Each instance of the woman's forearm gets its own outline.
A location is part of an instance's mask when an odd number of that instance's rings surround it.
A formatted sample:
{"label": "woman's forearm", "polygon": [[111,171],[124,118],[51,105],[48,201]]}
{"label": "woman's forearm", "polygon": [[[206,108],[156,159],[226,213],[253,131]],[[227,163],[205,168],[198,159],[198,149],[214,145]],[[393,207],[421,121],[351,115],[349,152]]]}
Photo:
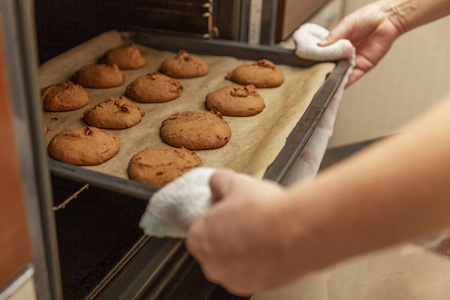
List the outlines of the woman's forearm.
{"label": "woman's forearm", "polygon": [[306,269],[316,269],[333,263],[356,254],[376,249],[423,235],[450,225],[450,117],[450,98],[449,98],[400,132],[374,145],[351,158],[319,174],[315,180],[289,188],[287,192],[288,201],[284,206],[284,219],[290,223],[285,241],[292,241],[287,248],[291,257],[296,257],[297,264],[292,261],[293,271],[300,266]]}
{"label": "woman's forearm", "polygon": [[400,33],[404,33],[412,29],[446,16],[450,14],[450,4],[448,0],[383,0],[380,3],[382,11],[384,11],[394,25],[396,26]]}

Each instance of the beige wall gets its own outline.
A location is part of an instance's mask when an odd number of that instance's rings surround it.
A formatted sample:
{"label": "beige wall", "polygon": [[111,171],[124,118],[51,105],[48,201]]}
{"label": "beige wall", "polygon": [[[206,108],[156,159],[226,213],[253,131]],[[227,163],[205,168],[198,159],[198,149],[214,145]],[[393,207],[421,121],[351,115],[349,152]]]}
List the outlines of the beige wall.
{"label": "beige wall", "polygon": [[[343,145],[388,135],[419,114],[450,92],[450,16],[409,32],[398,39],[390,51],[376,68],[346,90],[343,97],[336,121],[334,134],[329,143],[329,147]],[[365,0],[345,0],[344,5],[344,14],[348,14],[363,5],[372,2]],[[329,15],[325,8],[317,17],[319,21],[324,20],[323,15]]]}

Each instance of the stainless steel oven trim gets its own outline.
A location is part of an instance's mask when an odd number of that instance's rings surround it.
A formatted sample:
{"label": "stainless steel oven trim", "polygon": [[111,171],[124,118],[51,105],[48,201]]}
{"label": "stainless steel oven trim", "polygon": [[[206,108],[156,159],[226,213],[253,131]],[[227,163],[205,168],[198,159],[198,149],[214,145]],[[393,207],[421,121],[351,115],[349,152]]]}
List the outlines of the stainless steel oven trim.
{"label": "stainless steel oven trim", "polygon": [[52,196],[49,171],[43,133],[42,107],[38,85],[38,71],[37,46],[34,23],[33,6],[34,1],[11,1],[0,1],[0,11],[2,20],[5,51],[11,98],[13,103],[15,133],[17,141],[20,159],[25,202],[33,252],[34,280],[37,297],[41,299],[62,299],[62,287],[60,278],[58,250],[54,217],[52,209]]}

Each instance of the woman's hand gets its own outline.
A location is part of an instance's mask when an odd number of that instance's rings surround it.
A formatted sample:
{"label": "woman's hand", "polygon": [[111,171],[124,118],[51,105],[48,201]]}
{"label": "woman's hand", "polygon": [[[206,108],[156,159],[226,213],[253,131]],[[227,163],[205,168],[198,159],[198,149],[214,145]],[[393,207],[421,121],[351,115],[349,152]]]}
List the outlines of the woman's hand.
{"label": "woman's hand", "polygon": [[355,60],[356,64],[347,84],[349,86],[378,64],[391,47],[397,37],[401,35],[403,29],[393,20],[393,16],[390,12],[387,2],[379,1],[368,5],[346,16],[330,33],[327,38],[317,44],[321,46],[326,46],[334,43],[340,39],[349,39],[355,47],[356,51],[356,56]]}
{"label": "woman's hand", "polygon": [[271,182],[254,180],[226,170],[220,170],[213,175],[210,181],[213,197],[218,201],[206,216],[196,221],[190,228],[186,241],[187,250],[198,260],[206,277],[210,280],[220,284],[233,293],[244,295],[249,294],[257,290],[269,289],[287,281],[285,277],[290,275],[285,269],[289,266],[289,259],[286,255],[284,239],[285,229],[282,212],[285,191],[282,187]]}

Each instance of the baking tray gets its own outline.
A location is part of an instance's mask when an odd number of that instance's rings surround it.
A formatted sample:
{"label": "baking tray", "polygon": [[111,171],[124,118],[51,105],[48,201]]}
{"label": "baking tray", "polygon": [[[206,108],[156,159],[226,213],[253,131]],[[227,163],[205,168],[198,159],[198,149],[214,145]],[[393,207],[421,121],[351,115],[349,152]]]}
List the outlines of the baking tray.
{"label": "baking tray", "polygon": [[[292,66],[301,68],[310,67],[319,62],[304,60],[297,57],[292,50],[266,46],[252,46],[243,43],[231,41],[196,39],[171,36],[166,36],[135,32],[125,32],[120,34],[125,43],[134,42],[155,49],[175,52],[181,49],[200,55],[208,55],[233,57],[238,59],[255,61],[266,58],[272,61],[276,64]],[[296,125],[287,138],[284,146],[272,163],[267,169],[263,177],[278,182],[282,180],[300,153],[318,124],[341,82],[350,64],[347,60],[337,61],[335,68],[327,77],[323,84],[314,96],[305,112],[299,119]],[[84,168],[53,160],[49,160],[50,170],[53,175],[79,182],[88,183],[95,186],[141,199],[147,200],[158,188],[143,183],[98,172]]]}
{"label": "baking tray", "polygon": [[[215,286],[202,277],[199,266],[187,252],[182,239],[158,239],[145,237],[135,223],[130,230],[132,239],[127,248],[122,247],[119,261],[106,256],[109,266],[102,262],[103,272],[92,272],[84,267],[63,263],[64,282],[72,282],[71,290],[65,290],[65,296],[76,299],[80,294],[69,297],[70,293],[80,291],[80,287],[89,289],[83,291],[83,299],[132,299],[136,298],[155,299],[179,299],[191,293],[198,299],[206,299]],[[237,42],[197,39],[156,35],[146,33],[126,32],[120,34],[126,43],[133,42],[159,50],[176,51],[183,49],[195,54],[204,55],[230,56],[240,59],[253,61],[265,58],[275,63],[303,68],[313,66],[316,62],[299,59],[291,50],[264,46],[256,47]],[[317,91],[303,115],[299,119],[296,125],[287,138],[284,146],[264,174],[264,178],[280,182],[307,142],[328,106],[350,65],[347,60],[335,62],[335,68],[327,77],[323,84]],[[50,159],[49,164],[55,185],[57,177],[93,186],[99,188],[99,193],[94,199],[111,200],[111,205],[121,205],[125,203],[136,203],[136,216],[141,215],[146,203],[139,204],[136,200],[147,200],[158,188],[132,180],[110,175],[73,165]],[[67,218],[71,218],[78,222],[77,215],[71,216],[70,211],[85,204],[92,205],[89,201],[77,201],[86,196],[82,196],[74,202],[70,202],[70,210],[62,209],[55,211],[56,218],[67,228]],[[71,255],[65,258],[70,261],[76,259],[83,248],[83,244],[78,245],[82,248],[79,252],[70,246],[71,238],[67,236],[61,242],[67,242]],[[126,196],[127,197],[109,196],[109,191]],[[92,189],[85,191],[80,195],[92,193]],[[80,271],[73,273],[71,267]],[[205,295],[200,297],[199,290]],[[84,208],[80,210],[83,216]],[[61,186],[68,186],[65,182]],[[65,228],[58,228],[62,232]],[[81,240],[86,237],[81,235]],[[55,203],[56,207],[61,203]],[[99,257],[99,261],[105,258]]]}

